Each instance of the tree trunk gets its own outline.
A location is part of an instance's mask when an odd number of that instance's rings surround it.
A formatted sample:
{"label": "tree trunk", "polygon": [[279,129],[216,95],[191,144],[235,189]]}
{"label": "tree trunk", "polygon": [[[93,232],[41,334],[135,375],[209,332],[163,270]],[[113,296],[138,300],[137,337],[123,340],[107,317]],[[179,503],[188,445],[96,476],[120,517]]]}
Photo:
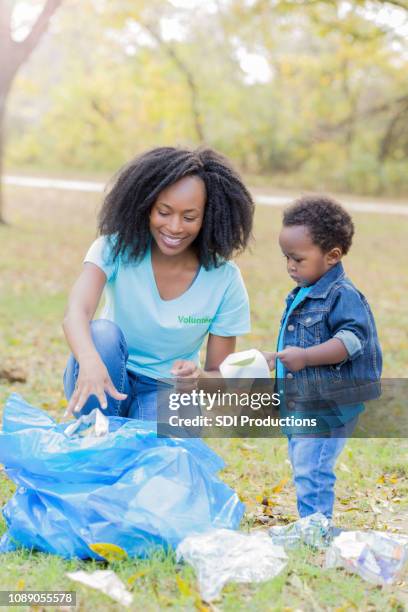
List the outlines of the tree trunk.
{"label": "tree trunk", "polygon": [[3,186],[2,180],[3,172],[4,143],[5,120],[6,102],[7,92],[0,92],[0,224],[5,224],[4,209]]}
{"label": "tree trunk", "polygon": [[3,161],[5,145],[5,132],[4,123],[6,108],[7,97],[10,91],[12,83],[21,65],[28,59],[47,29],[50,19],[63,0],[46,0],[42,10],[25,39],[20,42],[15,42],[12,38],[11,30],[12,10],[12,5],[4,0],[0,0],[0,224],[5,224],[4,213],[4,203],[2,185],[2,179]]}
{"label": "tree trunk", "polygon": [[158,30],[152,25],[152,24],[140,22],[141,24],[150,34],[158,44],[161,49],[168,55],[185,78],[190,94],[192,119],[194,128],[198,142],[202,145],[205,141],[205,136],[202,118],[199,107],[199,93],[197,84],[193,73],[184,61],[182,61],[172,45],[164,40]]}

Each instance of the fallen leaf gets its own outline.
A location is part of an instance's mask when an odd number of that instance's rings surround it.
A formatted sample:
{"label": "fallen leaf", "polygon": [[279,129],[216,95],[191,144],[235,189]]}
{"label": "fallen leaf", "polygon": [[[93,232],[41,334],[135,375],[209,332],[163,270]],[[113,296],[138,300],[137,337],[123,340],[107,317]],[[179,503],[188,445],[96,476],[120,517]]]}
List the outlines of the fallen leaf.
{"label": "fallen leaf", "polygon": [[118,546],[114,544],[108,543],[97,543],[89,545],[90,549],[101,557],[105,559],[109,562],[112,562],[127,558],[127,554],[125,550]]}
{"label": "fallen leaf", "polygon": [[276,502],[270,499],[266,496],[261,496],[259,495],[255,498],[257,503],[263,506],[267,507],[276,506],[277,504]]}
{"label": "fallen leaf", "polygon": [[342,505],[347,505],[353,501],[354,501],[354,497],[346,497],[348,498],[343,498],[339,500]]}
{"label": "fallen leaf", "polygon": [[264,506],[263,512],[264,516],[273,517],[275,514],[274,510],[272,508]]}
{"label": "fallen leaf", "polygon": [[278,484],[272,488],[272,492],[276,494],[281,492],[289,480],[289,477],[283,477]]}
{"label": "fallen leaf", "polygon": [[348,612],[353,609],[354,611],[355,609],[356,611],[357,607],[353,602],[351,602],[344,605],[343,606],[337,607],[334,610],[334,612]]}
{"label": "fallen leaf", "polygon": [[147,570],[142,570],[140,571],[135,573],[130,576],[127,580],[128,585],[131,586],[138,580],[142,577],[148,573]]}
{"label": "fallen leaf", "polygon": [[255,450],[257,447],[254,445],[245,442],[241,444],[241,448],[245,449],[246,450]]}
{"label": "fallen leaf", "polygon": [[27,375],[22,369],[18,367],[10,366],[11,367],[4,368],[0,370],[0,380],[2,379],[6,381],[11,383],[15,382],[19,382],[24,383],[27,379]]}
{"label": "fallen leaf", "polygon": [[191,588],[187,582],[178,574],[176,574],[176,582],[178,587],[181,594],[188,597],[194,595]]}

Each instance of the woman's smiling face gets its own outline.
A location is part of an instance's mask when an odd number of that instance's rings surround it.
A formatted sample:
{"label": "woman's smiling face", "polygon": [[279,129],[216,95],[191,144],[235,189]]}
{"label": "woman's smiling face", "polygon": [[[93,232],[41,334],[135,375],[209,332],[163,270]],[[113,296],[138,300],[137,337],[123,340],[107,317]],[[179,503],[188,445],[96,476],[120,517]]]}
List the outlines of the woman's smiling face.
{"label": "woman's smiling face", "polygon": [[161,192],[152,207],[150,214],[150,231],[158,248],[163,254],[171,256],[179,254],[188,249],[197,237],[202,227],[206,198],[206,192],[204,182],[197,176],[188,176],[181,179]]}
{"label": "woman's smiling face", "polygon": [[336,263],[341,259],[341,250],[337,247],[325,254],[320,247],[313,242],[308,227],[303,225],[294,225],[292,226],[284,226],[280,232],[279,243],[283,254],[287,261],[287,270],[290,277],[301,287],[309,286],[315,283]]}

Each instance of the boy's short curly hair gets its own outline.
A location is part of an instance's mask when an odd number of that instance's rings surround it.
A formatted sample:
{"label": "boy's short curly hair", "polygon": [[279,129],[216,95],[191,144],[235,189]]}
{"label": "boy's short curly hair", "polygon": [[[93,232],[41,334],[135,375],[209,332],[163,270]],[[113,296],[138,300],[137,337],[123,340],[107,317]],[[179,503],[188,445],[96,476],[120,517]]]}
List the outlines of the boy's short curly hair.
{"label": "boy's short curly hair", "polygon": [[298,199],[284,211],[283,218],[283,226],[287,226],[302,225],[307,227],[311,235],[313,243],[320,247],[325,253],[336,247],[341,247],[343,255],[349,251],[354,233],[354,225],[351,217],[348,213],[340,204],[330,197],[321,195],[308,195]]}

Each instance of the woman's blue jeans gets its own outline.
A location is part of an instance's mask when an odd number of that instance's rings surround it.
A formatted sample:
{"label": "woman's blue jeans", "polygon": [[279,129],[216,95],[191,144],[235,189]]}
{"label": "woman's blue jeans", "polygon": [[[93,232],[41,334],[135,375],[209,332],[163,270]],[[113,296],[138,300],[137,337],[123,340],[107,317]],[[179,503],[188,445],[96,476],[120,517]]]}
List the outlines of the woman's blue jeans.
{"label": "woman's blue jeans", "polygon": [[[91,333],[94,344],[108,371],[114,386],[120,393],[126,393],[128,397],[124,400],[117,400],[106,394],[108,404],[107,409],[103,410],[104,414],[112,416],[119,416],[144,420],[156,421],[157,415],[157,393],[161,386],[168,386],[159,381],[143,375],[135,374],[127,369],[128,350],[124,336],[119,327],[111,321],[104,319],[99,319],[91,322]],[[74,391],[79,372],[79,364],[71,353],[64,375],[64,387],[66,398],[70,399]],[[96,407],[101,408],[97,396],[91,395],[79,413],[74,413],[77,417],[89,413]]]}
{"label": "woman's blue jeans", "polygon": [[347,441],[347,437],[352,433],[359,417],[355,417],[342,427],[333,429],[328,433],[327,437],[319,437],[296,435],[290,436],[288,440],[289,457],[292,465],[297,498],[297,506],[300,517],[304,517],[319,511],[328,518],[332,518],[335,498],[334,490],[336,479],[334,470],[336,462]]}

